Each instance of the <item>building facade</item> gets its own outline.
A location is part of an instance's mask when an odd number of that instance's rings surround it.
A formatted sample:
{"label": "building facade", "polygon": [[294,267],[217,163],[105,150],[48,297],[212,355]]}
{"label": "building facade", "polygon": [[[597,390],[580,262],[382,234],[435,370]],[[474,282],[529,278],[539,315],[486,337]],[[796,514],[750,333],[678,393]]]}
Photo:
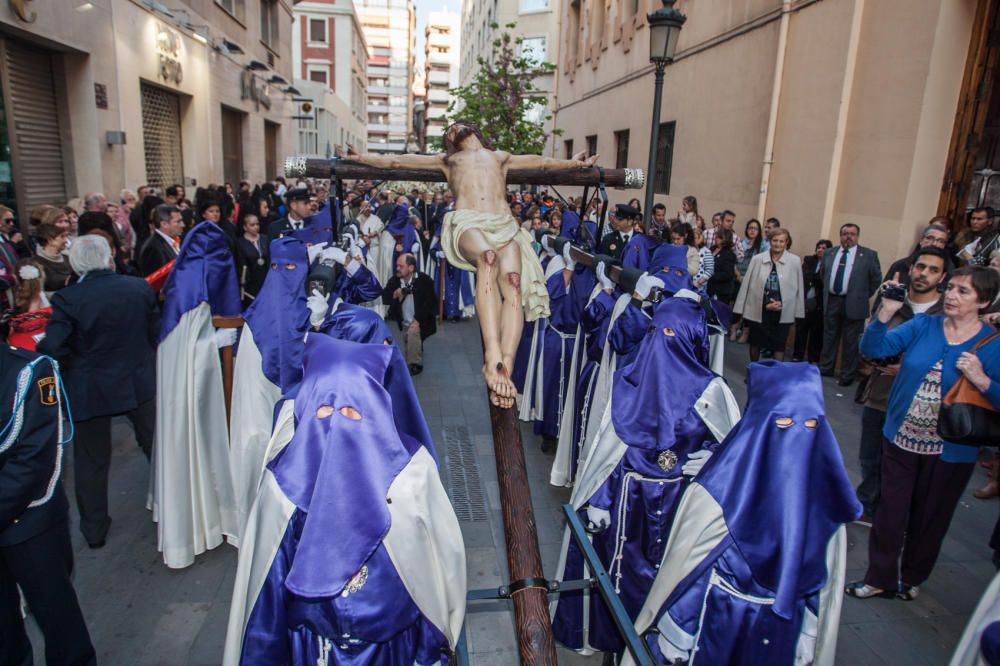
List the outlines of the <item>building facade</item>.
{"label": "building facade", "polygon": [[[910,251],[921,227],[939,211],[961,220],[968,206],[987,197],[997,130],[1000,124],[1000,94],[990,110],[989,94],[998,51],[984,35],[996,16],[998,0],[679,0],[676,7],[687,15],[674,62],[666,70],[654,182],[656,196],[674,217],[684,195],[696,195],[703,217],[728,207],[737,213],[739,230],[748,218],[777,217],[792,233],[797,254],[809,254],[818,238],[837,238],[840,225],[850,222],[861,225],[861,243],[878,249],[885,265]],[[653,67],[649,64],[646,14],[662,6],[659,1],[570,0],[562,6],[563,40],[556,91],[555,124],[565,132],[551,148],[551,155],[567,156],[581,149],[600,154],[603,165],[647,167],[653,95]],[[637,193],[624,190],[611,196],[623,201]]]}
{"label": "building facade", "polygon": [[430,141],[441,136],[447,124],[446,116],[450,100],[450,90],[460,86],[460,17],[452,11],[430,12],[425,30],[425,83],[426,91],[422,131],[420,135],[420,144],[426,150]]}
{"label": "building facade", "polygon": [[292,47],[294,86],[301,94],[293,99],[296,105],[297,148],[299,154],[306,156],[331,156],[337,147],[346,150],[348,145],[363,153],[367,148],[367,44],[352,0],[310,0],[295,4]]}
{"label": "building facade", "polygon": [[[490,55],[493,41],[503,32],[507,30],[506,25],[514,23],[515,27],[510,30],[512,37],[521,39],[520,53],[530,53],[531,57],[539,62],[559,63],[562,6],[570,0],[462,0],[459,79],[461,85],[467,85],[479,70],[478,57]],[[553,127],[553,119],[544,120],[555,108],[558,79],[554,72],[539,73],[534,82],[540,95],[546,98],[546,105],[529,110],[529,120],[544,124],[548,133]],[[612,2],[608,0],[609,5],[628,4],[634,1]],[[493,28],[494,22],[499,27]]]}
{"label": "building facade", "polygon": [[103,191],[114,201],[120,189],[149,183],[161,186],[179,183],[191,186],[245,180],[261,181],[278,175],[284,153],[292,148],[291,103],[285,91],[291,79],[290,8],[283,0],[179,0],[170,6],[137,0],[68,0],[64,2],[4,3],[0,8],[0,82],[4,113],[0,157],[0,200],[18,211],[22,221],[30,208],[41,203],[60,204],[89,191]]}
{"label": "building facade", "polygon": [[415,22],[415,6],[412,0],[353,0],[368,48],[367,75],[367,148],[370,153],[403,153],[413,129],[413,95],[411,86],[414,74]]}

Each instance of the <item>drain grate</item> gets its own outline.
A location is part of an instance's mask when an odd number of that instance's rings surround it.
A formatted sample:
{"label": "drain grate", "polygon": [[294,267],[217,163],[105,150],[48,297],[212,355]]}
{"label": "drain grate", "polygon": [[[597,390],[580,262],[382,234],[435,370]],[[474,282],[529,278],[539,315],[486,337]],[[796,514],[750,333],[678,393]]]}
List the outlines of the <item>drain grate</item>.
{"label": "drain grate", "polygon": [[446,452],[447,482],[447,490],[459,522],[488,520],[486,501],[479,476],[475,453],[467,426],[448,426],[443,429],[443,437]]}

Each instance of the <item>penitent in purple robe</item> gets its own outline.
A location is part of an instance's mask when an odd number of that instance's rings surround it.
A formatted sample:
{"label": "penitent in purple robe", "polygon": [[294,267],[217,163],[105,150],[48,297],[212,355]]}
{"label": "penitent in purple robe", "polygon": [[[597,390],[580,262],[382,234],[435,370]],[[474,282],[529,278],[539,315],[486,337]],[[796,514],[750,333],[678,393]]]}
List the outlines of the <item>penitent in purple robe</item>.
{"label": "penitent in purple robe", "polygon": [[[458,522],[441,484],[433,458],[421,443],[397,429],[394,412],[403,405],[384,388],[393,348],[383,345],[362,345],[314,335],[306,343],[302,387],[294,408],[294,432],[287,446],[269,462],[243,537],[223,661],[227,665],[266,665],[323,666],[365,664],[396,666],[442,663],[455,646],[463,619],[466,593],[464,547]],[[410,395],[411,408],[419,409],[415,395]]]}
{"label": "penitent in purple robe", "polygon": [[[594,448],[582,467],[572,502],[586,520],[585,506],[607,511],[608,527],[591,538],[631,619],[638,614],[654,579],[667,542],[673,512],[688,482],[680,469],[690,453],[705,448],[712,449],[735,419],[735,403],[721,379],[709,370],[696,353],[707,333],[704,311],[691,299],[669,298],[657,305],[650,328],[641,343],[634,362],[615,373],[611,405]],[[624,646],[613,620],[600,596],[574,592],[561,594],[553,624],[556,637],[569,648],[620,652]],[[562,579],[586,577],[582,555],[575,543],[567,541]]]}
{"label": "penitent in purple robe", "polygon": [[579,265],[572,275],[568,287],[563,276],[563,257],[554,257],[548,265],[546,286],[550,301],[550,314],[539,337],[535,371],[540,382],[540,401],[536,399],[534,430],[535,434],[554,437],[558,435],[565,400],[570,382],[575,382],[577,377],[571,376],[572,358],[580,318],[596,279],[589,268]]}
{"label": "penitent in purple robe", "polygon": [[744,416],[691,485],[677,511],[668,548],[649,595],[635,625],[661,663],[687,662],[695,655],[706,663],[785,665],[834,662],[846,557],[846,524],[862,513],[843,465],[842,454],[826,419],[819,370],[807,364],[768,361],[749,365],[747,381],[748,403]]}

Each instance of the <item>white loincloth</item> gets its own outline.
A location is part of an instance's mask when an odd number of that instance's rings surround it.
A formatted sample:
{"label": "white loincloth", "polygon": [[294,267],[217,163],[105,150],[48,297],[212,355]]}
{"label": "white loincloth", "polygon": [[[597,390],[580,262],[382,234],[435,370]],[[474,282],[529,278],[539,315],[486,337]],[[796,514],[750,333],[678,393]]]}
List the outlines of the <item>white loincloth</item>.
{"label": "white loincloth", "polygon": [[459,210],[445,214],[441,234],[441,244],[447,259],[452,265],[473,273],[477,268],[462,256],[459,241],[462,233],[471,228],[479,230],[493,249],[498,251],[513,241],[519,245],[521,260],[521,288],[522,304],[526,322],[549,316],[549,299],[540,262],[533,248],[531,235],[509,214],[499,214],[470,210]]}

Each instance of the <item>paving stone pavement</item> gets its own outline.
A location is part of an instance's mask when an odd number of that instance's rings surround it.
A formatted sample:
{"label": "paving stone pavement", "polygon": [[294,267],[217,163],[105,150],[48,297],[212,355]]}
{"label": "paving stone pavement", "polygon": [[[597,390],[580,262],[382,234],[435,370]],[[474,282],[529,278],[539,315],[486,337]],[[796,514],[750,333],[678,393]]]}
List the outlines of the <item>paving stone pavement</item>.
{"label": "paving stone pavement", "polygon": [[[76,560],[75,583],[101,664],[124,665],[204,666],[220,664],[236,564],[236,549],[225,545],[198,557],[194,566],[178,571],[166,569],[156,548],[156,528],[145,508],[149,470],[126,421],[116,421],[113,429],[114,447],[110,489],[113,524],[105,549],[90,551],[76,529],[75,503],[70,511]],[[479,373],[481,352],[476,322],[447,323],[425,344],[425,371],[414,381],[441,459],[444,479],[453,489],[459,487],[477,519],[463,521],[470,589],[496,586],[508,580],[487,401]],[[936,569],[915,602],[846,599],[843,606],[837,664],[946,664],[969,616],[994,572],[987,543],[1000,507],[997,500],[979,501],[967,493],[959,506]],[[547,484],[551,457],[542,453],[529,425],[521,427],[545,573],[554,576],[563,530],[561,508],[570,492]],[[470,603],[466,627],[472,665],[509,666],[518,663],[511,611],[506,602]],[[852,403],[853,387],[845,390],[824,379],[828,418],[837,434],[852,482],[861,480],[857,460],[860,408]],[[847,580],[862,577],[867,561],[867,528],[850,525]],[[726,377],[741,403],[745,400],[746,347],[729,344]],[[473,450],[464,454],[465,468],[446,455],[445,430],[467,434]],[[599,656],[587,658],[559,649],[560,664],[601,664]],[[37,665],[44,663],[39,636],[32,626]],[[969,489],[982,485],[986,474],[977,468]],[[65,465],[67,490],[72,498],[72,464]],[[478,499],[468,471],[472,462],[478,478]]]}

